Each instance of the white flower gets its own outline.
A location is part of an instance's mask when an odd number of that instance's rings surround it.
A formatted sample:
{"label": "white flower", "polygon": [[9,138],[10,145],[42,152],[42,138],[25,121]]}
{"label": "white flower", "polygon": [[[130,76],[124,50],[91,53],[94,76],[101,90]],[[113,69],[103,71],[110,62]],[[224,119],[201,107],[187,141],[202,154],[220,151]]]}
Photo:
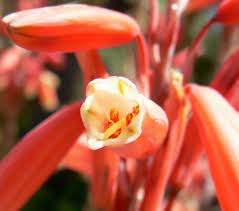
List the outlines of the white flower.
{"label": "white flower", "polygon": [[140,135],[142,131],[142,123],[144,115],[143,98],[144,98],[138,91],[134,84],[126,78],[113,76],[105,79],[96,79],[89,83],[86,92],[86,99],[81,108],[81,115],[84,126],[85,126],[88,138],[85,144],[92,149],[98,149],[107,146],[117,146],[131,142],[137,139]]}

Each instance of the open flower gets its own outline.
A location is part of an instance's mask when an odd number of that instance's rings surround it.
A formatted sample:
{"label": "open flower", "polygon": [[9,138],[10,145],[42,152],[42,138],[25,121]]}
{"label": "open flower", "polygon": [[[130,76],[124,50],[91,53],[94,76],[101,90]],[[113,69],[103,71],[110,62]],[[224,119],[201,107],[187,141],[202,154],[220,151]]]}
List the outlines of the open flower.
{"label": "open flower", "polygon": [[[135,85],[126,78],[113,76],[105,79],[96,79],[89,83],[86,93],[87,97],[81,108],[81,116],[88,135],[87,146],[92,149],[98,149],[106,146],[110,146],[116,149],[125,144],[140,140],[144,135],[144,142],[158,143],[151,145],[156,149],[159,143],[162,143],[167,131],[167,117],[161,108],[139,93]],[[142,130],[146,126],[161,132],[155,134],[152,130],[145,138],[144,134],[149,132]],[[146,148],[142,147],[143,145],[139,148],[140,154],[143,153]],[[131,148],[128,144],[126,148]],[[134,151],[138,151],[135,148],[134,146]],[[156,134],[160,134],[157,138]]]}
{"label": "open flower", "polygon": [[142,104],[143,102],[143,96],[139,94],[134,84],[127,79],[122,77],[110,77],[106,79],[97,79],[89,83],[87,90],[87,97],[81,108],[81,115],[85,126],[88,132],[88,146],[93,149],[100,148],[104,146],[117,145],[131,142],[138,138],[142,131],[141,129],[144,112]]}

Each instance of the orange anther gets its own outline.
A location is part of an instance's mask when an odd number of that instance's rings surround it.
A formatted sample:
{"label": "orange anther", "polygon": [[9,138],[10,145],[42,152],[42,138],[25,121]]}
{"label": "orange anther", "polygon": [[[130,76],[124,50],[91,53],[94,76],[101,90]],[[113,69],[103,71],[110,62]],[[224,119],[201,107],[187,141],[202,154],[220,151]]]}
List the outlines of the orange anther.
{"label": "orange anther", "polygon": [[119,112],[116,108],[112,108],[114,109],[111,109],[110,114],[110,120],[114,122],[114,123],[118,121],[119,121]]}
{"label": "orange anther", "polygon": [[[116,123],[119,124],[120,124],[120,128],[116,130],[113,134],[112,134],[107,138],[117,138],[121,133],[122,129],[128,126],[139,112],[139,105],[133,107],[132,112],[128,114],[122,119],[120,120],[119,117],[119,111],[115,108],[111,109],[110,112],[110,120],[107,121],[106,127],[106,131],[112,126]],[[122,121],[120,122],[118,121]]]}
{"label": "orange anther", "polygon": [[126,124],[127,126],[131,123],[133,119],[139,112],[139,105],[138,105],[134,107],[133,107],[132,111],[133,109],[132,113],[127,114],[126,119]]}

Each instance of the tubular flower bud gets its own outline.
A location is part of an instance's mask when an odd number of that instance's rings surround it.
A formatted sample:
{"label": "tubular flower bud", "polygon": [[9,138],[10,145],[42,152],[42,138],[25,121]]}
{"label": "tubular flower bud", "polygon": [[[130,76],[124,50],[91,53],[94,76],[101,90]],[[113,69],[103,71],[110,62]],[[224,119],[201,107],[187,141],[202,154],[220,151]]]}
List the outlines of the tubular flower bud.
{"label": "tubular flower bud", "polygon": [[[126,155],[131,154],[123,146],[132,146],[130,143],[137,140],[141,147],[134,146],[134,150],[136,151],[140,150],[140,153],[134,152],[132,157],[141,157],[143,151],[148,149],[147,155],[156,146],[153,142],[161,143],[165,136],[167,131],[167,117],[160,107],[139,93],[135,85],[126,78],[113,76],[106,79],[96,79],[89,83],[86,92],[87,97],[81,108],[81,115],[83,123],[87,131],[88,136],[87,145],[92,149],[98,149],[107,146],[111,146],[117,153]],[[150,125],[151,131],[150,129],[151,136],[146,132],[144,133],[143,129]],[[144,142],[152,142],[150,146]],[[156,138],[156,133],[161,134]],[[162,131],[158,131],[161,127]],[[149,110],[149,104],[151,105]]]}
{"label": "tubular flower bud", "polygon": [[124,44],[134,39],[140,32],[138,24],[130,17],[124,14],[95,6],[89,6],[81,4],[65,4],[67,5],[54,6],[28,10],[14,13],[4,17],[3,22],[6,27],[7,32],[11,39],[17,44],[28,49],[38,51],[48,51],[53,52],[57,51],[66,52],[70,52],[81,51],[100,48],[106,48]]}

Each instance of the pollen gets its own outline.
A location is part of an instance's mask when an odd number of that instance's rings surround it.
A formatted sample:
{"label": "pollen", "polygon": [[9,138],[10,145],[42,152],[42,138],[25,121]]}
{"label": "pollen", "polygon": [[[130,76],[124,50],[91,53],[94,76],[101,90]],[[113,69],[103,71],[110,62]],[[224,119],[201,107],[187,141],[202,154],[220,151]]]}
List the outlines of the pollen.
{"label": "pollen", "polygon": [[122,130],[126,128],[140,112],[139,105],[135,105],[137,106],[133,107],[132,112],[128,114],[124,117],[121,119],[119,119],[119,111],[115,108],[111,109],[110,112],[110,117],[106,125],[106,130],[104,133],[104,139],[112,139],[116,138],[121,134]]}

